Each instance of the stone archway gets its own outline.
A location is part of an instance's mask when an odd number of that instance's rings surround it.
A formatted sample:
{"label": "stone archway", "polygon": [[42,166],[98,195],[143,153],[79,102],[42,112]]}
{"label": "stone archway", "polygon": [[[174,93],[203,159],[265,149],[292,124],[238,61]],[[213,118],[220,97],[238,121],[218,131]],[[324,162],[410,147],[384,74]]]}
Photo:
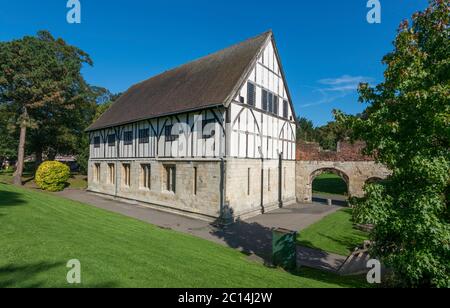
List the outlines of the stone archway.
{"label": "stone archway", "polygon": [[366,182],[371,179],[385,179],[390,173],[385,167],[374,162],[348,162],[318,161],[297,161],[296,166],[296,192],[298,202],[305,203],[310,203],[313,201],[312,190],[312,183],[315,177],[325,172],[331,172],[340,176],[347,184],[348,192],[348,196],[362,197],[364,194],[363,188]]}
{"label": "stone archway", "polygon": [[353,143],[345,142],[339,142],[337,152],[323,151],[318,143],[308,143],[300,142],[297,147],[296,178],[296,189],[297,201],[301,203],[308,203],[312,202],[312,182],[316,176],[324,172],[330,172],[338,174],[347,183],[348,193],[349,197],[360,197],[364,196],[364,187],[367,181],[385,179],[392,173],[386,167],[380,164],[376,163],[373,157],[365,156],[362,151],[365,147],[364,142],[357,142]]}
{"label": "stone archway", "polygon": [[346,192],[348,195],[350,180],[346,173],[344,171],[334,168],[320,168],[322,169],[315,170],[310,176],[310,180],[311,190],[313,187],[314,181],[320,176],[324,174],[332,174],[336,175],[340,178],[341,178],[344,183],[345,181],[346,188]]}
{"label": "stone archway", "polygon": [[[344,206],[348,204],[348,198],[350,183],[350,179],[348,175],[343,171],[339,169],[335,168],[321,168],[312,172],[310,176],[310,184],[311,190],[310,195],[311,193],[312,202],[318,203],[333,204],[340,205]],[[335,175],[339,179],[332,177],[328,177],[328,175]],[[322,175],[327,175],[323,178],[319,179]]]}

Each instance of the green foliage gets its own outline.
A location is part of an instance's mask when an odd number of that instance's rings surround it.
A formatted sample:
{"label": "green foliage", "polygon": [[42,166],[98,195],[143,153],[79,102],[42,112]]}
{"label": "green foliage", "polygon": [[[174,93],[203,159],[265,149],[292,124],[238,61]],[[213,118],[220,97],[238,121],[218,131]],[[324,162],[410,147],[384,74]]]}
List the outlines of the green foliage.
{"label": "green foliage", "polygon": [[66,165],[62,163],[54,161],[49,161],[41,164],[36,172],[35,181],[39,188],[48,191],[55,192],[63,190],[66,186],[68,180],[70,176],[70,168]]}
{"label": "green foliage", "polygon": [[317,135],[316,130],[314,126],[313,122],[303,117],[299,117],[298,120],[299,125],[297,127],[297,139],[302,141],[309,142],[314,142],[318,139],[316,137]]}
{"label": "green foliage", "polygon": [[11,121],[13,117],[13,113],[9,111],[6,107],[0,104],[0,136],[2,136],[2,139],[0,143],[0,166],[1,168],[1,163],[3,159],[15,159],[17,156],[17,146],[18,148],[17,139],[17,135],[13,127],[15,122]]}
{"label": "green foliage", "polygon": [[114,101],[109,101],[102,104],[97,105],[96,111],[95,114],[93,121],[94,122],[100,118],[100,116],[110,108]]}
{"label": "green foliage", "polygon": [[315,142],[319,143],[322,148],[326,150],[331,150],[336,151],[338,142],[344,140],[351,135],[348,127],[339,122],[330,122],[326,125],[319,127],[314,127],[313,122],[305,118],[298,118],[299,125],[297,131],[297,140],[308,142]]}
{"label": "green foliage", "polygon": [[80,145],[77,156],[76,157],[77,164],[79,165],[79,172],[82,174],[87,175],[88,171],[88,167],[89,155],[90,155],[89,150],[90,145],[89,138],[90,137],[85,134],[83,134],[83,136],[80,141]]}
{"label": "green foliage", "polygon": [[[90,124],[94,122],[99,119],[102,114],[109,109],[116,99],[117,100],[121,94],[111,94],[108,90],[101,88],[95,88],[97,99],[98,104],[96,105],[95,112],[92,119]],[[88,170],[89,151],[89,147],[90,143],[88,135],[84,133],[79,141],[78,151],[76,152],[77,156],[77,162],[80,167],[80,174],[87,174]]]}
{"label": "green foliage", "polygon": [[[60,39],[55,39],[48,31],[41,31],[35,36],[29,36],[8,42],[0,42],[0,105],[2,109],[10,114],[9,123],[16,131],[21,128],[20,141],[26,143],[26,153],[36,153],[37,157],[41,157],[44,152],[51,158],[58,154],[72,154],[78,147],[78,141],[87,125],[91,122],[95,108],[95,98],[90,86],[85,81],[81,74],[81,70],[84,64],[92,65],[92,61],[86,53]],[[23,150],[18,158],[19,164],[18,179],[22,172],[21,168],[24,157]]]}
{"label": "green foliage", "polygon": [[384,82],[373,89],[364,83],[360,87],[360,100],[369,104],[365,118],[349,118],[339,113],[336,117],[354,131],[354,138],[366,141],[368,154],[375,153],[377,160],[390,168],[394,174],[386,181],[366,186],[366,198],[352,200],[355,206],[355,219],[362,223],[371,223],[375,225],[371,237],[374,243],[372,254],[381,258],[383,262],[394,270],[395,280],[400,286],[418,286],[448,287],[450,279],[450,225],[449,202],[450,168],[450,55],[449,0],[433,0],[424,12],[416,13],[413,17],[411,26],[408,21],[402,22],[395,43],[395,50],[386,56],[383,61],[387,66]]}

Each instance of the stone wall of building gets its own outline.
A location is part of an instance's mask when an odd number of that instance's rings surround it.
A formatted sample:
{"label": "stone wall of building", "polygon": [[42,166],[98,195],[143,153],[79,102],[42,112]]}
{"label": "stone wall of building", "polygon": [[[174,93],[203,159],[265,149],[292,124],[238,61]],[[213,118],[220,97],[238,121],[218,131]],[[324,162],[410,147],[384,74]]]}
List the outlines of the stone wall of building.
{"label": "stone wall of building", "polygon": [[[106,161],[90,161],[89,166],[89,191],[99,193],[148,205],[155,205],[170,211],[212,219],[219,217],[220,213],[220,161],[175,161],[171,160],[165,161],[156,160]],[[174,166],[176,170],[176,192],[167,191],[167,175],[166,166]],[[143,188],[142,164],[151,164],[151,175],[150,188]],[[124,177],[123,164],[130,164],[131,170],[131,186],[124,185]],[[109,164],[115,165],[115,183],[109,182]],[[100,164],[100,181],[95,180],[95,164]],[[195,167],[197,171],[197,185],[195,193]]]}
{"label": "stone wall of building", "polygon": [[[100,161],[94,160],[89,162],[89,191],[144,205],[157,207],[170,211],[211,220],[217,219],[220,215],[221,189],[221,160],[205,160],[193,161],[165,160],[139,160],[125,161],[104,160]],[[274,209],[279,207],[279,160],[269,160],[262,162],[256,159],[229,159],[225,161],[224,195],[224,206],[232,211],[234,218],[248,218]],[[283,203],[288,204],[296,201],[295,186],[295,161],[283,161],[281,186]],[[174,166],[176,170],[176,191],[172,192],[167,190],[167,173],[165,168],[169,166]],[[142,165],[151,165],[151,175],[150,188],[143,188]],[[128,187],[124,182],[124,164],[130,164],[130,178],[131,182]],[[96,180],[95,169],[96,164],[100,164],[100,179]],[[114,165],[114,184],[110,180],[110,165]],[[195,171],[198,176],[195,185]],[[261,181],[261,173],[263,169],[263,181]]]}
{"label": "stone wall of building", "polygon": [[[227,172],[226,179],[226,203],[233,211],[234,217],[239,217],[243,219],[269,211],[279,207],[279,160],[267,160],[263,162],[256,159],[252,160],[244,159],[231,159],[226,161],[226,168]],[[282,161],[282,177],[281,181],[282,199],[285,205],[296,201],[295,189],[295,161]],[[261,182],[261,174],[263,171],[263,176]]]}

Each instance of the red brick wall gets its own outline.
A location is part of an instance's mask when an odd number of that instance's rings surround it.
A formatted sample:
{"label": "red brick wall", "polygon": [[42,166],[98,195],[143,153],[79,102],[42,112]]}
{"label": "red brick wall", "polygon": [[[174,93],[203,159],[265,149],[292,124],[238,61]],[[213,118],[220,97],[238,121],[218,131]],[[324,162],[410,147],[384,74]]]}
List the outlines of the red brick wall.
{"label": "red brick wall", "polygon": [[365,146],[365,143],[360,141],[352,144],[352,143],[345,141],[338,143],[338,149],[336,152],[332,151],[323,151],[318,143],[313,143],[299,142],[297,145],[297,154],[296,156],[297,160],[306,161],[375,161],[372,157],[363,155],[362,152]]}

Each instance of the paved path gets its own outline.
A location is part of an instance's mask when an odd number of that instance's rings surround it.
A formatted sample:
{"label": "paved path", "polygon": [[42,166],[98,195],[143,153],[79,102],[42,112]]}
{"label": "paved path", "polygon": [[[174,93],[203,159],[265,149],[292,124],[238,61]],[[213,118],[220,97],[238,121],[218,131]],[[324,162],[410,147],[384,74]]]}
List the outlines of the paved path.
{"label": "paved path", "polygon": [[[333,207],[313,204],[304,205],[298,204],[261,215],[245,221],[239,221],[231,225],[224,228],[218,228],[204,221],[166,212],[156,210],[148,207],[127,203],[79,190],[66,190],[58,194],[63,197],[84,203],[113,212],[122,214],[157,226],[185,233],[233,248],[249,254],[253,254],[266,261],[270,260],[272,241],[272,228],[283,228],[295,231],[302,230],[326,216],[340,209],[339,207]],[[315,258],[311,254],[310,258]]]}
{"label": "paved path", "polygon": [[332,204],[338,206],[344,206],[344,207],[348,206],[348,197],[340,195],[326,194],[319,194],[315,193],[317,194],[313,194],[312,199],[314,203],[324,204],[326,205],[328,204],[328,200],[331,200]]}

